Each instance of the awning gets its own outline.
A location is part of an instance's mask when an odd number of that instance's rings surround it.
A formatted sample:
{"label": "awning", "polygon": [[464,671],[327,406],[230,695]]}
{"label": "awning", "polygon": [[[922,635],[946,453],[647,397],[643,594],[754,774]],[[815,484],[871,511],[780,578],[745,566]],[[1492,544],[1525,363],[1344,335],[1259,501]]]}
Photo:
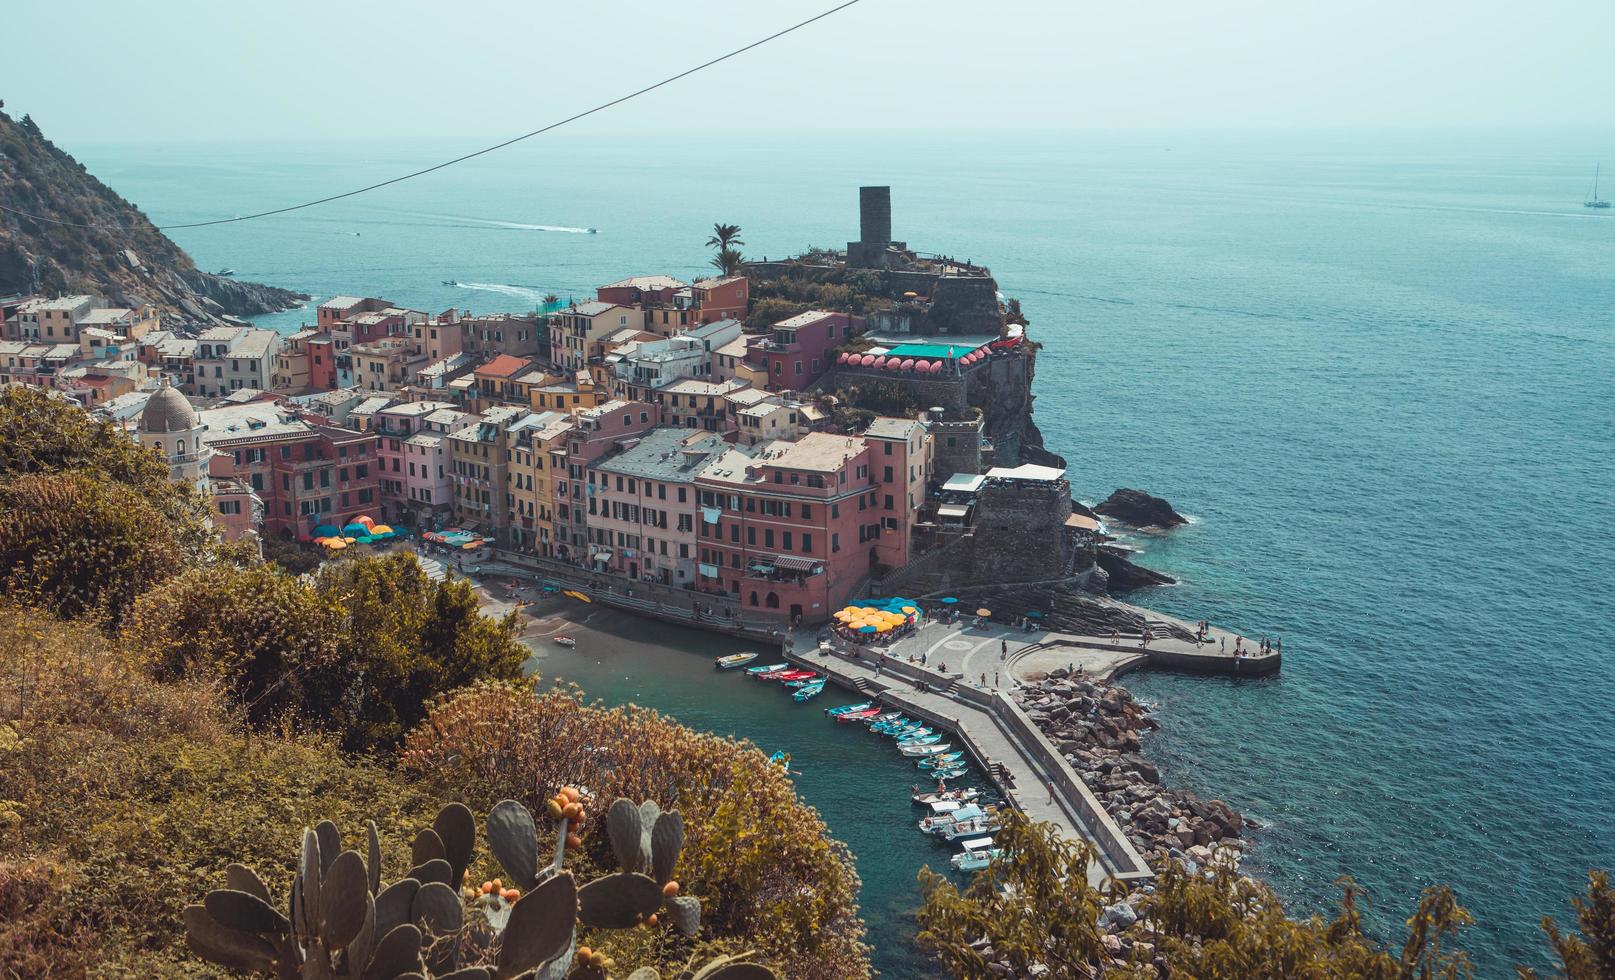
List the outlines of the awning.
{"label": "awning", "polygon": [[979,490],[986,479],[985,475],[975,474],[956,473],[948,478],[941,487],[944,492],[958,492],[973,493]]}
{"label": "awning", "polygon": [[1073,513],[1064,521],[1064,526],[1085,531],[1098,531],[1099,523],[1096,519],[1081,514]]}
{"label": "awning", "polygon": [[774,567],[788,571],[799,571],[806,572],[814,570],[819,564],[817,560],[795,556],[776,556],[774,560]]}
{"label": "awning", "polygon": [[613,552],[609,549],[601,549],[593,554],[594,560],[609,561],[613,556]]}
{"label": "awning", "polygon": [[970,509],[970,505],[949,504],[943,504],[938,507],[937,513],[939,518],[953,518],[963,520],[969,513]]}

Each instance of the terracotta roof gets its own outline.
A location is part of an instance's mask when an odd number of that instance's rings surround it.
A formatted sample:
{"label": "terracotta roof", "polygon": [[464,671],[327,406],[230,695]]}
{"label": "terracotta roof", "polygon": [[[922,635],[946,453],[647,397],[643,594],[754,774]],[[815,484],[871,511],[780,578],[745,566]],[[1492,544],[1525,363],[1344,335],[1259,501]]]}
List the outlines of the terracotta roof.
{"label": "terracotta roof", "polygon": [[508,354],[501,354],[475,370],[476,374],[493,377],[509,377],[520,371],[530,368],[530,362],[522,358]]}

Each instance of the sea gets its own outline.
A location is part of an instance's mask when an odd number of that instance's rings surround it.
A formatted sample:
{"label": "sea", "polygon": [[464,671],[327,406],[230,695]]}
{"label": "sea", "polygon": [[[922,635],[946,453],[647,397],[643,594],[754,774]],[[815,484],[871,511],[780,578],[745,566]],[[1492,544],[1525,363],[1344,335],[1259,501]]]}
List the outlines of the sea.
{"label": "sea", "polygon": [[[1126,683],[1155,707],[1162,728],[1146,744],[1168,781],[1226,801],[1265,824],[1247,863],[1299,913],[1332,913],[1345,875],[1370,892],[1369,928],[1396,945],[1422,889],[1445,882],[1478,919],[1463,939],[1483,977],[1547,962],[1538,917],[1566,919],[1588,869],[1615,865],[1615,640],[1615,212],[1583,208],[1599,150],[1615,150],[1609,133],[1558,131],[885,133],[552,135],[373,193],[267,219],[171,232],[202,266],[314,294],[376,295],[423,309],[530,310],[547,295],[586,298],[596,285],[637,273],[705,274],[714,222],[740,224],[746,255],[776,257],[856,239],[858,185],[890,184],[894,234],[916,248],[989,264],[1006,296],[1019,299],[1039,343],[1036,421],[1084,501],[1130,486],[1165,497],[1192,522],[1166,535],[1128,533],[1146,563],[1181,579],[1130,600],[1284,644],[1283,673],[1260,681],[1139,673]],[[945,856],[908,830],[910,770],[886,747],[705,666],[728,642],[606,617],[570,658],[550,653],[547,671],[577,679],[602,699],[660,706],[690,723],[795,753],[802,792],[856,854],[877,963],[889,977],[929,975],[912,946],[916,870]],[[245,214],[345,191],[455,156],[473,146],[408,138],[391,143],[67,145],[90,169],[163,226]],[[282,331],[314,318],[311,307],[259,319]]]}

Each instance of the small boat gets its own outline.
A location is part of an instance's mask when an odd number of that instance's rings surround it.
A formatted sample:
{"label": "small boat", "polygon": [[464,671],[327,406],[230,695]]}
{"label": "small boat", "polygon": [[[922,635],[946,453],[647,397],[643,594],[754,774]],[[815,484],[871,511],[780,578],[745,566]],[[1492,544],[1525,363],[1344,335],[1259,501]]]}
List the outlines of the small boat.
{"label": "small boat", "polygon": [[237,272],[232,268],[224,268],[215,273],[216,276],[225,277],[233,277]]}
{"label": "small boat", "polygon": [[1001,855],[1001,850],[993,847],[993,838],[989,836],[962,841],[963,851],[951,857],[950,864],[956,871],[979,871],[985,869],[993,859]]}
{"label": "small boat", "polygon": [[933,736],[936,733],[929,727],[912,728],[908,732],[897,737],[897,741],[899,745],[908,744],[917,740]]}
{"label": "small boat", "polygon": [[773,753],[769,758],[768,762],[772,765],[787,765],[787,754],[781,750]]}
{"label": "small boat", "polygon": [[784,672],[778,675],[777,679],[786,682],[800,680],[806,680],[817,676],[814,671],[802,669],[792,669]]}
{"label": "small boat", "polygon": [[958,818],[956,814],[967,808],[963,804],[951,801],[941,801],[931,806],[932,812],[917,822],[917,826],[922,833],[935,833],[944,825],[951,823]]}
{"label": "small boat", "polygon": [[757,675],[787,669],[789,665],[785,663],[770,664],[772,665],[749,667],[745,672],[750,675]]}
{"label": "small boat", "polygon": [[868,723],[872,730],[877,726],[896,720],[902,717],[900,711],[893,711],[884,713],[873,718]]}
{"label": "small boat", "polygon": [[718,669],[726,670],[735,668],[751,662],[759,657],[758,653],[738,653],[716,658],[714,662]]}
{"label": "small boat", "polygon": [[839,723],[849,723],[864,720],[879,713],[879,709],[874,708],[870,708],[863,711],[857,711],[835,716],[835,720]]}
{"label": "small boat", "polygon": [[442,280],[442,284],[446,286],[458,286],[457,281],[451,280]]}
{"label": "small boat", "polygon": [[779,669],[767,671],[752,676],[759,680],[776,680],[780,679],[793,670],[787,666]]}
{"label": "small boat", "polygon": [[957,751],[922,758],[917,764],[920,769],[947,769],[954,768],[956,763],[963,758],[963,753]]}
{"label": "small boat", "polygon": [[793,700],[800,702],[805,702],[820,694],[824,690],[825,682],[821,680],[801,688],[793,693]]}
{"label": "small boat", "polygon": [[939,830],[938,835],[951,842],[978,835],[995,831],[999,825],[996,816],[992,814],[985,814],[972,819],[957,821]]}
{"label": "small boat", "polygon": [[959,778],[967,774],[968,770],[966,766],[959,766],[950,769],[933,771],[928,774],[928,778],[936,781],[940,784],[944,783],[948,780]]}
{"label": "small boat", "polygon": [[911,747],[930,745],[940,741],[943,736],[939,733],[930,733],[928,730],[926,734],[913,736],[899,743],[900,751],[906,748]]}
{"label": "small boat", "polygon": [[823,683],[824,679],[815,673],[810,673],[808,677],[786,680],[783,682],[783,686],[794,689],[810,686],[816,684]]}
{"label": "small boat", "polygon": [[598,234],[598,229],[591,227],[586,229],[587,234]]}
{"label": "small boat", "polygon": [[899,750],[905,757],[920,757],[941,754],[950,750],[952,745],[946,743],[937,743],[906,746]]}
{"label": "small boat", "polygon": [[871,730],[878,734],[889,735],[897,730],[908,727],[913,723],[904,717],[887,722],[878,722],[871,726]]}
{"label": "small boat", "polygon": [[1611,202],[1600,198],[1598,187],[1601,164],[1595,166],[1595,175],[1590,198],[1584,202],[1584,207],[1595,209],[1607,209],[1611,207]]}
{"label": "small boat", "polygon": [[920,733],[929,733],[929,730],[924,721],[918,721],[892,730],[888,733],[900,741],[904,738]]}
{"label": "small boat", "polygon": [[916,805],[929,806],[941,802],[967,803],[977,799],[980,795],[981,790],[971,787],[954,790],[945,790],[914,794],[911,798]]}
{"label": "small boat", "polygon": [[825,709],[825,713],[832,716],[838,716],[851,713],[864,711],[872,707],[872,702],[867,701],[855,704],[846,705]]}
{"label": "small boat", "polygon": [[575,647],[577,642],[575,638],[567,635],[556,635],[553,639],[556,644],[565,647]]}

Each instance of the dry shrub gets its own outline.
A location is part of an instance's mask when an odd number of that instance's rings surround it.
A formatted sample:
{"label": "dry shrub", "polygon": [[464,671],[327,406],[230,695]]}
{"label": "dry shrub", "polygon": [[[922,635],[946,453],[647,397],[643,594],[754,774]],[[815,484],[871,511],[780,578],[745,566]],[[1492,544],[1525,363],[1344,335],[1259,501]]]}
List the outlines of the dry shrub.
{"label": "dry shrub", "polygon": [[84,923],[58,917],[56,910],[72,886],[71,875],[55,862],[42,859],[31,859],[18,862],[0,861],[0,978],[87,975],[99,960],[97,934]]}
{"label": "dry shrub", "polygon": [[[520,685],[479,684],[442,699],[406,741],[401,757],[407,771],[420,775],[426,784],[482,810],[501,798],[512,797],[539,811],[562,784],[585,786],[596,798],[655,799],[684,813],[687,839],[679,876],[688,892],[702,898],[705,930],[711,938],[741,937],[780,965],[783,974],[795,978],[852,978],[868,975],[867,950],[855,901],[859,882],[847,848],[831,839],[819,814],[798,799],[789,780],[752,745],[690,730],[655,712],[631,706],[611,709],[585,705],[576,690],[551,689],[537,696]],[[588,844],[600,865],[610,863],[605,842],[591,833]]]}

